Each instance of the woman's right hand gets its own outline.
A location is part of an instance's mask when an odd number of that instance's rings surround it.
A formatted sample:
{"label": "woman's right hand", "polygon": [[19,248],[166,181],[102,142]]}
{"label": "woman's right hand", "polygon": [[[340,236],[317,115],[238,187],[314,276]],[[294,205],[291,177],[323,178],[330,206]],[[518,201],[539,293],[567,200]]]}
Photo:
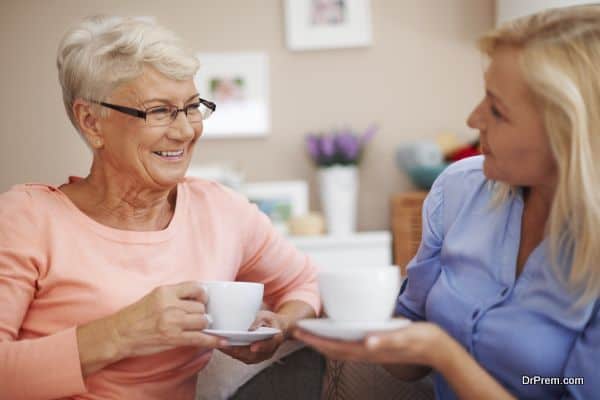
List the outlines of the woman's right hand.
{"label": "woman's right hand", "polygon": [[77,336],[81,363],[84,377],[116,361],[130,357],[149,355],[182,346],[216,348],[228,346],[226,340],[202,333],[202,330],[208,327],[208,321],[205,312],[207,297],[205,290],[196,282],[186,282],[178,284],[158,287],[138,301],[124,308],[111,316],[88,323],[77,328]]}

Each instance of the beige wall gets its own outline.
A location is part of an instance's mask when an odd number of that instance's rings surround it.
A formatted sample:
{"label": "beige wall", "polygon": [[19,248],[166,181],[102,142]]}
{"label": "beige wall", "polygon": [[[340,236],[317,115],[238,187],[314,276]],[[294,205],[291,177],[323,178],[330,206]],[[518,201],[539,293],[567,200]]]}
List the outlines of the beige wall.
{"label": "beige wall", "polygon": [[493,25],[493,0],[371,0],[374,45],[367,48],[302,52],[289,52],[284,45],[283,0],[178,0],[174,1],[122,0],[1,0],[0,5],[0,30],[2,106],[0,110],[0,192],[14,184],[27,181],[61,183],[70,175],[86,174],[90,163],[90,154],[70,125],[63,109],[55,65],[56,47],[67,26],[88,14],[156,15],[159,21],[176,31],[197,51],[223,51],[256,50],[268,52],[270,59],[272,132],[264,139],[200,141],[193,162],[231,161],[241,167],[249,180],[307,179],[311,184],[311,209],[318,209],[315,171],[304,154],[303,139],[305,132],[328,129],[344,124],[363,129],[373,120],[380,125],[381,131],[369,148],[361,166],[358,224],[361,230],[388,228],[388,200],[391,193],[412,189],[410,182],[394,165],[394,148],[401,142],[423,137],[434,138],[438,133],[452,131],[467,137],[474,135],[465,125],[466,116],[482,94],[481,58],[474,47],[475,38]]}

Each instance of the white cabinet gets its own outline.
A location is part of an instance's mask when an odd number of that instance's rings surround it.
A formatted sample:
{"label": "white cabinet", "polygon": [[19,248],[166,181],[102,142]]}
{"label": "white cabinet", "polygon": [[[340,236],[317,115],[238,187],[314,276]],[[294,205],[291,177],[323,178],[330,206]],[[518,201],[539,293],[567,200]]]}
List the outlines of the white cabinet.
{"label": "white cabinet", "polygon": [[366,266],[364,267],[392,265],[391,242],[391,234],[387,231],[379,231],[377,232],[362,232],[344,236],[331,236],[327,235],[317,236],[294,236],[288,238],[299,250],[309,255],[318,266],[329,267]]}

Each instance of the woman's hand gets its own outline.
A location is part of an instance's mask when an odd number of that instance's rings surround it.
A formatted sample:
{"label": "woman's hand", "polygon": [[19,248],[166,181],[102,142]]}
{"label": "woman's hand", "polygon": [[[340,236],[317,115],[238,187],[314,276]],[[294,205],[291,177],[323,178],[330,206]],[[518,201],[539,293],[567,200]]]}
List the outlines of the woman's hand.
{"label": "woman's hand", "polygon": [[113,315],[78,327],[77,336],[83,373],[86,375],[102,368],[106,365],[124,358],[148,355],[183,346],[214,348],[226,346],[227,340],[202,333],[208,325],[205,310],[207,296],[203,288],[197,282],[185,282],[178,284],[158,287],[138,301],[130,305]]}
{"label": "woman's hand", "polygon": [[251,331],[263,326],[280,329],[282,331],[271,338],[253,343],[248,346],[233,346],[219,349],[224,353],[247,364],[255,364],[271,358],[284,340],[288,337],[289,325],[289,321],[286,316],[267,311],[259,311],[255,320],[250,329]]}
{"label": "woman's hand", "polygon": [[418,374],[403,367],[410,366],[411,370],[416,370],[415,366],[427,366],[435,369],[443,375],[455,392],[458,398],[465,399],[515,399],[512,395],[493,378],[485,369],[481,367],[461,345],[438,326],[427,322],[415,322],[404,328],[388,332],[369,335],[364,341],[346,342],[318,337],[301,330],[296,330],[293,336],[333,359],[357,361],[382,364],[392,373],[400,377],[413,375],[408,379],[418,378]]}
{"label": "woman's hand", "polygon": [[437,369],[444,362],[447,355],[448,343],[454,340],[435,324],[423,322],[412,323],[405,328],[383,333],[371,334],[362,341],[349,342],[319,337],[300,329],[295,330],[294,337],[304,342],[332,359],[355,361],[383,364],[408,364],[429,366]]}

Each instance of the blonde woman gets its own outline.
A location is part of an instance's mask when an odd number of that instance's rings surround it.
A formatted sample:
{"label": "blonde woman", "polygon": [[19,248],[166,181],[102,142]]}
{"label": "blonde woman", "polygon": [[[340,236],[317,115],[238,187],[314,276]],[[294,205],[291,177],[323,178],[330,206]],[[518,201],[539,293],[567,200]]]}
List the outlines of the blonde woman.
{"label": "blonde woman", "polygon": [[511,398],[562,399],[594,399],[600,394],[600,300],[600,164],[595,158],[600,152],[600,5],[553,10],[515,21],[485,35],[479,45],[491,61],[485,75],[485,96],[469,117],[468,125],[479,130],[484,155],[453,164],[436,181],[423,207],[423,239],[417,254],[408,267],[408,278],[398,300],[397,313],[418,322],[392,333],[371,336],[361,343],[335,342],[300,332],[296,336],[333,358],[368,361],[386,365],[389,371],[402,379],[417,379],[435,369],[435,390],[438,399],[507,399]]}
{"label": "blonde woman", "polygon": [[[18,185],[0,196],[0,399],[194,399],[196,375],[208,362],[215,348],[249,364],[270,358],[297,319],[316,315],[320,307],[313,264],[277,233],[263,214],[243,197],[215,183],[184,177],[206,120],[216,107],[198,92],[193,79],[199,62],[182,48],[174,34],[157,25],[128,18],[97,17],[84,20],[66,34],[59,47],[57,64],[66,112],[94,155],[89,175],[71,179],[62,185],[34,184]],[[207,297],[199,280],[252,281],[264,283],[264,300],[272,310],[261,313],[255,323],[278,327],[282,333],[249,346],[231,347],[227,340],[202,332],[209,324],[205,312]]]}

